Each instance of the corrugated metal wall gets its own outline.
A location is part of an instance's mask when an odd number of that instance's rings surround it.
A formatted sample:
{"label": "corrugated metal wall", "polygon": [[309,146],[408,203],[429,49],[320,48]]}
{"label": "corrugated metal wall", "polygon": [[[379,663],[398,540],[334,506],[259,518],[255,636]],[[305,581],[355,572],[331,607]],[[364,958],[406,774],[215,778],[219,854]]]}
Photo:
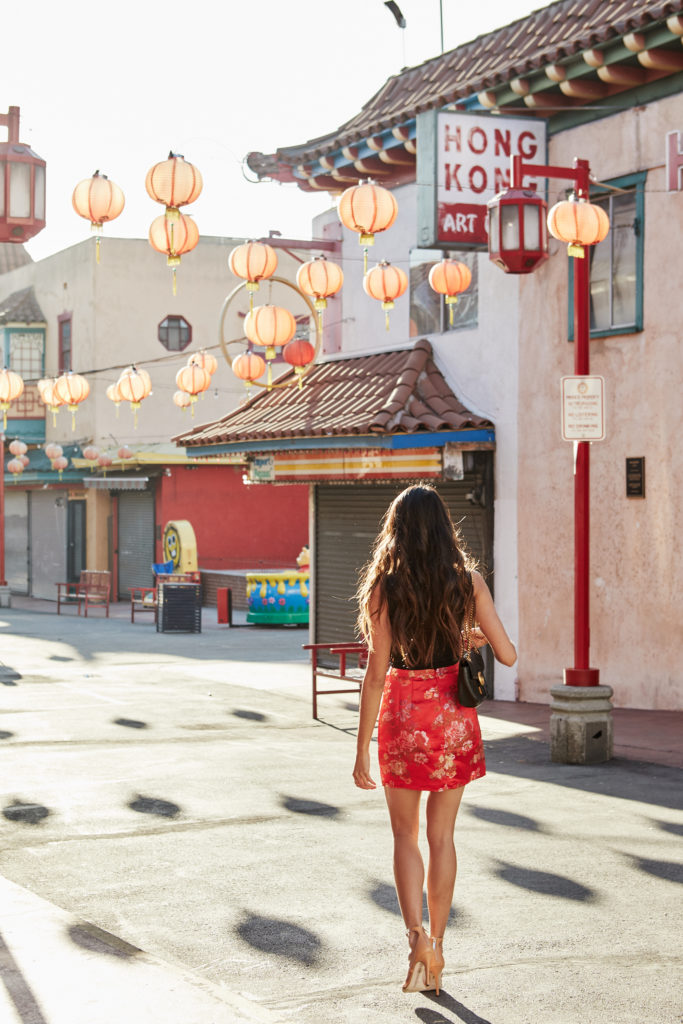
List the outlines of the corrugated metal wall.
{"label": "corrugated metal wall", "polygon": [[[408,485],[405,481],[390,484],[316,485],[315,578],[316,582],[315,617],[315,641],[323,643],[342,642],[352,639],[355,633],[356,605],[354,599],[359,571],[368,559],[383,516],[392,499]],[[486,508],[468,501],[466,495],[480,486],[491,464],[492,454],[483,453],[478,456],[477,472],[465,473],[465,480],[454,482],[438,482],[434,484],[446,503],[454,522],[459,523],[469,551],[477,558],[491,586],[493,539],[493,520],[491,486],[485,487]]]}
{"label": "corrugated metal wall", "polygon": [[154,497],[151,491],[120,492],[118,499],[118,597],[122,600],[130,599],[129,586],[151,586],[154,582],[152,567],[154,560],[154,527],[155,523],[154,508]]}

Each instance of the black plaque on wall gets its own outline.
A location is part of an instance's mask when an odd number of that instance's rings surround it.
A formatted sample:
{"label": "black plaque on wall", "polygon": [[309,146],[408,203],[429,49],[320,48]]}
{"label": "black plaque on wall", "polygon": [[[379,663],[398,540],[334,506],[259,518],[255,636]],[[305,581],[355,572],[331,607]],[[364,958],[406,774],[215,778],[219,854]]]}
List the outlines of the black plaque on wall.
{"label": "black plaque on wall", "polygon": [[645,457],[626,457],[626,496],[629,498],[645,498]]}

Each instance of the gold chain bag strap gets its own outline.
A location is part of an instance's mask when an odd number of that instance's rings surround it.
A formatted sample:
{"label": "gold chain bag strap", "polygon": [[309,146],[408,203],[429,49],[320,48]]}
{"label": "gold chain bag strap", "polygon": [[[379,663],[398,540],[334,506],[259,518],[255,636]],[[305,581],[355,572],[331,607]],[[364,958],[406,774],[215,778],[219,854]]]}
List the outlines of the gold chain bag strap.
{"label": "gold chain bag strap", "polygon": [[459,667],[457,687],[457,699],[462,706],[472,708],[479,706],[484,700],[490,698],[484,674],[484,660],[478,649],[473,646],[471,633],[474,626],[474,604],[473,600],[467,610],[464,624],[465,644],[465,649],[459,661]]}

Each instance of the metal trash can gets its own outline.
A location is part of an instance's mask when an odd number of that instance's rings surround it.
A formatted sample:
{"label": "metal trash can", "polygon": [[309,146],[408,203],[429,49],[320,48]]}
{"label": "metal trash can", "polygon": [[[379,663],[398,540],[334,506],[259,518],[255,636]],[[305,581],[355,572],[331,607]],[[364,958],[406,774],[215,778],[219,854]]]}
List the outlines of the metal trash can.
{"label": "metal trash can", "polygon": [[182,582],[178,583],[164,582],[159,585],[158,594],[157,620],[156,624],[157,632],[180,632],[201,633],[201,584]]}

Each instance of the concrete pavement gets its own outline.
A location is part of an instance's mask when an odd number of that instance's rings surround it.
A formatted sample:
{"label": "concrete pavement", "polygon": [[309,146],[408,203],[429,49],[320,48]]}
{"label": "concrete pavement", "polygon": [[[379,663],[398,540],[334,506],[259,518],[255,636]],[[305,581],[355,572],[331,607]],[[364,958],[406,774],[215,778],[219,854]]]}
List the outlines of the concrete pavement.
{"label": "concrete pavement", "polygon": [[310,720],[309,669],[300,647],[305,630],[217,627],[214,609],[205,609],[201,635],[157,634],[151,622],[128,623],[123,605],[107,620],[54,614],[54,604],[17,601],[0,612],[1,743],[3,758],[0,882],[0,1022],[10,1024],[188,1024],[233,1021],[397,1022],[488,1024],[678,1024],[680,1017],[680,849],[683,826],[680,730],[683,717],[639,712],[616,712],[617,758],[607,766],[579,767],[550,765],[545,737],[547,708],[493,703],[482,716],[489,770],[486,778],[468,787],[456,830],[460,863],[442,996],[401,994],[406,946],[391,877],[391,841],[381,794],[356,791],[349,780],[355,740],[356,702],[343,696],[322,698],[324,722]]}

